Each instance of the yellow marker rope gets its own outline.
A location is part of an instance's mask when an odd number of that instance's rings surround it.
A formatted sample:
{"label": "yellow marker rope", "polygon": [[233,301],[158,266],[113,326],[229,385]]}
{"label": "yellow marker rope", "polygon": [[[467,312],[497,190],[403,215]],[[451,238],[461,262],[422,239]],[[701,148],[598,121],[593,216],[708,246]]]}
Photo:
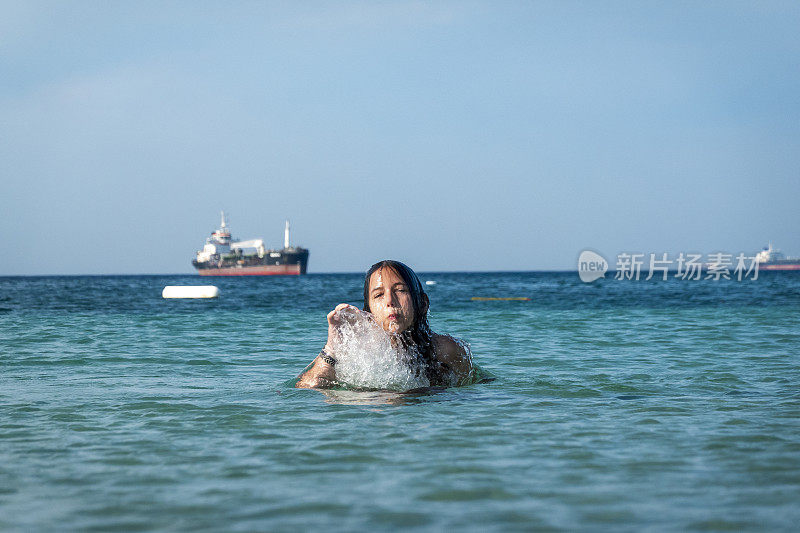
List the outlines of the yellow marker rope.
{"label": "yellow marker rope", "polygon": [[472,297],[471,300],[474,301],[528,301],[531,299],[527,297]]}

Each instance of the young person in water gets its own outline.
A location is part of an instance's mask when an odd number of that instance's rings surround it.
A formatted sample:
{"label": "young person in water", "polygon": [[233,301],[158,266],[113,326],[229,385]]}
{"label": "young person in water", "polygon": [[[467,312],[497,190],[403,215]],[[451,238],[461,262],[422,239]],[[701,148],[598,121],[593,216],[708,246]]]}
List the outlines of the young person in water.
{"label": "young person in water", "polygon": [[[393,335],[395,342],[417,354],[415,370],[424,374],[432,386],[449,386],[462,382],[471,376],[473,368],[469,351],[464,344],[449,336],[437,334],[431,331],[427,318],[429,300],[416,274],[406,265],[398,261],[386,260],[375,264],[367,272],[364,284],[364,308],[385,331]],[[352,306],[340,304],[327,315],[328,325],[328,341],[320,354],[299,377],[295,387],[302,388],[325,388],[336,384],[336,354],[332,347],[337,328],[343,323],[339,312]]]}

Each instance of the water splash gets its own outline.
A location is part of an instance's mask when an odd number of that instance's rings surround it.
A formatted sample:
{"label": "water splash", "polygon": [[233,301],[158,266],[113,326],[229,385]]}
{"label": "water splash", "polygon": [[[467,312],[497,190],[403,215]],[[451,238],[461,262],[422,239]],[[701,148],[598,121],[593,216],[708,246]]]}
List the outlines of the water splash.
{"label": "water splash", "polygon": [[431,386],[429,380],[414,363],[418,358],[418,354],[412,349],[404,349],[397,336],[384,331],[374,320],[371,314],[349,306],[337,312],[336,318],[339,323],[329,344],[336,358],[336,380],[347,387],[362,389],[404,391]]}

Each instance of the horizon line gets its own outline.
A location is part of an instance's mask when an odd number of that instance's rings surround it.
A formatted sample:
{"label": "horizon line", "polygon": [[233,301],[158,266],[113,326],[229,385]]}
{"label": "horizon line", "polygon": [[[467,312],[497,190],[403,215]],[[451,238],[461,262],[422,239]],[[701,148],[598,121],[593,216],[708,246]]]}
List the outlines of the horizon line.
{"label": "horizon line", "polygon": [[[324,275],[341,274],[345,275],[354,274],[364,275],[365,271],[340,271],[314,272],[298,275],[277,275],[255,276],[251,275],[237,276],[201,276],[196,273],[96,273],[62,274],[0,274],[0,278],[11,277],[63,277],[116,276],[190,276],[204,279],[211,278],[268,278],[272,277],[285,278],[289,278],[302,277],[312,275]],[[577,272],[577,269],[541,269],[537,270],[415,270],[416,273],[440,274],[447,273],[550,273]]]}

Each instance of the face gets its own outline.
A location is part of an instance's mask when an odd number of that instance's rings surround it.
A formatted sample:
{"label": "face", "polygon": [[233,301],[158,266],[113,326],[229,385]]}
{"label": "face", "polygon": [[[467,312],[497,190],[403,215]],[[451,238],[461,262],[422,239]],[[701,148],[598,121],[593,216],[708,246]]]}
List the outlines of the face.
{"label": "face", "polygon": [[414,322],[414,312],[411,294],[408,287],[400,276],[390,268],[380,268],[370,276],[369,289],[369,304],[370,310],[378,323],[387,331],[393,333],[400,333],[410,328]]}

